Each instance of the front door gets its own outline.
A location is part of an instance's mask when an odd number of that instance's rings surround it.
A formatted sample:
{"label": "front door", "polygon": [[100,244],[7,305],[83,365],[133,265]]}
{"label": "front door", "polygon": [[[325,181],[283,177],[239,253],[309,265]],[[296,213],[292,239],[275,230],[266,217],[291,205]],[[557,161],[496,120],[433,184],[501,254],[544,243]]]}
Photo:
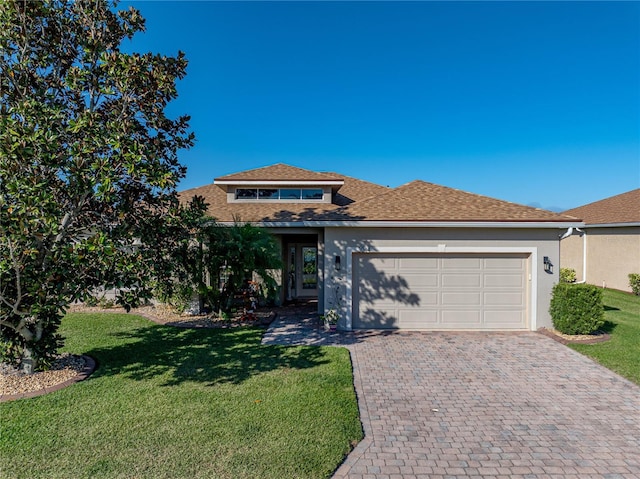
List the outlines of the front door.
{"label": "front door", "polygon": [[289,299],[300,297],[317,297],[318,293],[318,268],[317,245],[311,244],[290,244],[288,264],[289,272]]}

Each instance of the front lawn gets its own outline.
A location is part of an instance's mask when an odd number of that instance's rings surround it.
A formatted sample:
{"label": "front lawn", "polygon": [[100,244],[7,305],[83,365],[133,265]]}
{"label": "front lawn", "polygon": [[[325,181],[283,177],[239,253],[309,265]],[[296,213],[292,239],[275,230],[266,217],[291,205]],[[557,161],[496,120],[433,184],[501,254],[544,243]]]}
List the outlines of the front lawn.
{"label": "front lawn", "polygon": [[68,315],[63,321],[62,334],[67,338],[65,351],[89,354],[98,360],[98,370],[87,380],[55,393],[36,398],[0,404],[0,476],[17,478],[328,478],[355,443],[362,438],[348,352],[341,348],[261,346],[260,342],[262,331],[258,329],[181,329],[156,325],[138,316],[121,314],[77,314]]}
{"label": "front lawn", "polygon": [[611,340],[593,345],[573,344],[570,347],[590,357],[615,372],[640,385],[640,297],[619,291],[603,289],[605,310],[605,328],[611,335]]}

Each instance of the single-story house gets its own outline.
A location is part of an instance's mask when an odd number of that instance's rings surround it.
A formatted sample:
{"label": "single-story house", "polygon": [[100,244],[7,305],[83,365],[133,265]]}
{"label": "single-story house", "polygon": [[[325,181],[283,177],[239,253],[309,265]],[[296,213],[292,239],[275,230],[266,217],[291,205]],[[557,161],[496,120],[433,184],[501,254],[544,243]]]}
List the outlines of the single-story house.
{"label": "single-story house", "polygon": [[284,265],[281,299],[317,298],[319,314],[335,309],[340,317],[338,327],[344,330],[367,329],[462,330],[534,330],[552,325],[548,310],[553,285],[559,280],[559,238],[571,227],[580,227],[584,224],[572,217],[417,180],[393,189],[336,173],[318,172],[280,164],[217,177],[212,184],[184,191],[180,195],[184,199],[200,194],[209,204],[208,213],[220,223],[249,222],[269,229],[280,242]]}
{"label": "single-story house", "polygon": [[640,188],[563,212],[563,214],[582,218],[586,226],[573,231],[572,235],[561,240],[561,267],[575,269],[578,282],[584,282],[603,287],[631,292],[628,275],[632,273],[640,273]]}

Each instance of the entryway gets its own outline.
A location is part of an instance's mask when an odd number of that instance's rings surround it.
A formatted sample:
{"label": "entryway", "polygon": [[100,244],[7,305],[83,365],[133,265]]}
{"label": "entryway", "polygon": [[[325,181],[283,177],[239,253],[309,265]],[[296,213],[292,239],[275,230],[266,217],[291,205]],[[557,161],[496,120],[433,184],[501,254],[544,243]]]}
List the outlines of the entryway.
{"label": "entryway", "polygon": [[283,302],[302,301],[318,298],[320,281],[319,274],[321,267],[321,259],[319,255],[319,249],[318,235],[296,235],[282,235],[283,269],[284,269],[283,282]]}

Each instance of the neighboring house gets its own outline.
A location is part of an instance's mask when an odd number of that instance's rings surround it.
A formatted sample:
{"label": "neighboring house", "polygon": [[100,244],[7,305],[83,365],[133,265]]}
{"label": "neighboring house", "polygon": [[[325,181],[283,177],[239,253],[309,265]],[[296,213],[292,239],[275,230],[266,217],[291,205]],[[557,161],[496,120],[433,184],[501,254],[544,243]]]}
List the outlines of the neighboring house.
{"label": "neighboring house", "polygon": [[624,291],[631,291],[628,275],[632,273],[640,273],[640,188],[563,212],[566,215],[582,218],[586,225],[561,241],[561,267],[575,269],[578,281]]}
{"label": "neighboring house", "polygon": [[552,325],[548,311],[552,287],[558,281],[559,239],[570,227],[582,227],[583,223],[571,217],[420,181],[415,181],[392,189],[335,173],[321,173],[280,164],[214,178],[215,183],[181,192],[183,200],[199,194],[209,203],[209,214],[221,223],[249,222],[268,228],[280,242],[285,268],[281,299],[318,298],[319,313],[335,308],[340,315],[339,329],[501,330],[531,330]]}

